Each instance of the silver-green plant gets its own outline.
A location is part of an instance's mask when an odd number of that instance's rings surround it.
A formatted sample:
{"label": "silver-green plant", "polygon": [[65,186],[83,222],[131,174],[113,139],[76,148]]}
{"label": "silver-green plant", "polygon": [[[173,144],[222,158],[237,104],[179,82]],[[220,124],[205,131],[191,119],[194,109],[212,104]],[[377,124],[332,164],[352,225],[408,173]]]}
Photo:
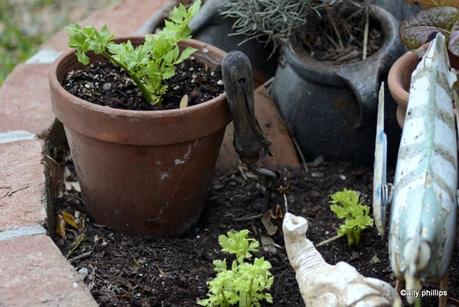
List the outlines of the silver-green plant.
{"label": "silver-green plant", "polygon": [[321,9],[352,2],[351,0],[229,0],[222,15],[236,19],[233,27],[235,34],[248,37],[244,42],[248,40],[255,39],[268,43],[270,42],[274,44],[274,49],[276,49],[281,41],[291,38],[296,33],[300,32],[307,24],[309,17],[313,14],[320,14]]}

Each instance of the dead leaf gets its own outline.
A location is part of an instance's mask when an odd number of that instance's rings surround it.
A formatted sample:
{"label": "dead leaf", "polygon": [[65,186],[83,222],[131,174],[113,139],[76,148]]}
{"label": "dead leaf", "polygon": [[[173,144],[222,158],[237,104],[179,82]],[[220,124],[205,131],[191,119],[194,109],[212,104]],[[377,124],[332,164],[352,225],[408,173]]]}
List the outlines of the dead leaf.
{"label": "dead leaf", "polygon": [[416,4],[422,6],[423,8],[427,8],[441,6],[449,6],[459,8],[459,0],[408,0],[408,2],[412,4]]}
{"label": "dead leaf", "polygon": [[75,217],[70,213],[66,211],[62,211],[61,214],[64,221],[69,225],[75,229],[79,229],[78,223],[75,221]]}
{"label": "dead leaf", "polygon": [[267,236],[262,235],[261,237],[261,241],[262,247],[264,251],[270,254],[276,254],[277,252],[277,247],[278,245],[274,242],[272,238]]}
{"label": "dead leaf", "polygon": [[181,99],[180,104],[180,108],[186,108],[188,106],[189,98],[187,94],[185,94]]}
{"label": "dead leaf", "polygon": [[282,207],[278,204],[277,203],[273,211],[272,212],[272,217],[273,219],[277,219],[282,220],[284,216],[284,213]]}
{"label": "dead leaf", "polygon": [[58,213],[56,226],[55,233],[57,234],[61,237],[65,239],[66,237],[66,223],[62,215]]}
{"label": "dead leaf", "polygon": [[270,236],[274,235],[277,231],[278,230],[278,226],[276,225],[271,221],[273,214],[271,209],[268,209],[263,215],[261,219],[261,221],[265,228],[268,235]]}

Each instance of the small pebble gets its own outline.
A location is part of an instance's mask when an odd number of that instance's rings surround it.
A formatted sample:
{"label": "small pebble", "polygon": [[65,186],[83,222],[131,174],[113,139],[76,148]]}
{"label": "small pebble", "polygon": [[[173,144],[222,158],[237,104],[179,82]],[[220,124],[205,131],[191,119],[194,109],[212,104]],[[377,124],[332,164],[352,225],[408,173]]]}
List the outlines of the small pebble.
{"label": "small pebble", "polygon": [[311,177],[315,178],[319,178],[324,176],[324,174],[320,172],[312,172],[311,175]]}
{"label": "small pebble", "polygon": [[349,260],[358,260],[360,258],[360,254],[358,252],[352,251],[351,259]]}
{"label": "small pebble", "polygon": [[104,91],[109,91],[111,88],[111,83],[104,83],[103,87],[102,87]]}
{"label": "small pebble", "polygon": [[89,273],[89,272],[88,268],[84,267],[83,267],[79,269],[78,272],[80,274],[84,277],[86,277]]}
{"label": "small pebble", "polygon": [[344,181],[345,179],[346,181],[346,176],[341,174],[340,173],[339,178]]}
{"label": "small pebble", "polygon": [[378,255],[374,255],[370,260],[370,263],[375,264],[379,263],[380,261],[380,259],[376,256]]}
{"label": "small pebble", "polygon": [[217,84],[221,86],[223,85],[223,81],[222,80],[218,80]]}
{"label": "small pebble", "polygon": [[324,160],[323,156],[318,156],[318,158],[317,156],[311,164],[313,167],[317,167],[321,165],[324,161]]}
{"label": "small pebble", "polygon": [[177,84],[174,88],[173,86],[173,90],[178,90],[180,88]]}

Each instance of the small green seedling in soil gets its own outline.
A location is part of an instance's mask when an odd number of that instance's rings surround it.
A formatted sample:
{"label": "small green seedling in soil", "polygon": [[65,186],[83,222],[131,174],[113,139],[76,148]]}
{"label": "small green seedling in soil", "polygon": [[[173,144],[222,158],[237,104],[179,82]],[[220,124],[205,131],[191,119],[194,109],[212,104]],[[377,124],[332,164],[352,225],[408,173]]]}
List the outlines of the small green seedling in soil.
{"label": "small green seedling in soil", "polygon": [[98,30],[94,27],[82,27],[76,24],[70,25],[65,28],[69,35],[69,46],[76,49],[77,60],[85,65],[89,64],[88,51],[103,56],[126,71],[131,78],[141,91],[147,103],[156,104],[161,103],[162,97],[168,89],[164,82],[175,75],[175,65],[180,64],[191,56],[197,50],[193,48],[187,48],[181,51],[178,45],[179,41],[191,38],[191,32],[189,25],[191,18],[200,10],[201,0],[197,0],[187,9],[181,4],[172,11],[162,30],[156,34],[146,36],[144,43],[138,46],[133,46],[131,42],[117,43],[113,41],[115,35],[108,30],[107,25]]}
{"label": "small green seedling in soil", "polygon": [[263,258],[255,258],[252,263],[247,261],[254,256],[252,254],[258,252],[260,244],[257,240],[249,237],[249,230],[242,230],[237,232],[233,231],[228,232],[227,235],[220,235],[218,239],[223,252],[232,254],[235,258],[229,268],[225,260],[213,260],[214,271],[218,274],[215,278],[208,282],[209,291],[206,299],[199,299],[198,304],[202,306],[221,306],[225,307],[230,306],[237,305],[241,307],[260,306],[260,302],[264,300],[269,303],[272,303],[272,295],[265,292],[270,289],[273,283],[274,278],[269,270],[271,267],[271,263]]}
{"label": "small green seedling in soil", "polygon": [[344,220],[344,223],[338,228],[338,236],[342,236],[346,235],[348,240],[348,245],[357,245],[360,243],[361,233],[363,230],[373,225],[373,220],[369,215],[370,207],[360,202],[360,194],[356,191],[345,189],[331,195],[330,206],[331,211],[333,211],[339,219]]}

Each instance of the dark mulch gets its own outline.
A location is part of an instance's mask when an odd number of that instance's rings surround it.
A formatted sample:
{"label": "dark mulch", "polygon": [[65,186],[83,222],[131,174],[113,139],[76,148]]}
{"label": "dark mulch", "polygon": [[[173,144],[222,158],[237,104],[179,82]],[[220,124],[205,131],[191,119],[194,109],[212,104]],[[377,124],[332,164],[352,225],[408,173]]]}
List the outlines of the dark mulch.
{"label": "dark mulch", "polygon": [[[247,227],[258,240],[267,235],[259,216],[269,208],[283,208],[283,200],[274,188],[265,188],[264,182],[254,179],[246,179],[238,172],[214,177],[204,212],[196,227],[183,236],[175,238],[131,237],[112,232],[86,218],[84,233],[85,239],[68,257],[77,270],[82,274],[95,299],[103,306],[121,305],[144,306],[194,306],[197,298],[204,298],[207,292],[206,281],[213,277],[212,261],[226,256],[219,251],[217,237],[231,229],[239,230]],[[329,195],[346,187],[360,191],[366,203],[370,204],[372,173],[370,169],[356,168],[342,163],[323,163],[318,166],[311,166],[307,174],[301,170],[283,170],[282,185],[289,186],[288,194],[289,212],[307,217],[310,224],[307,236],[316,243],[335,235],[339,222],[329,210]],[[340,239],[319,249],[327,261],[333,264],[339,261],[346,261],[353,265],[364,275],[380,278],[394,284],[389,264],[386,242],[378,237],[375,228],[363,233],[361,246],[349,249],[345,238]],[[289,265],[280,231],[281,219],[277,219],[279,230],[272,238],[282,248],[275,248],[275,253],[262,250],[260,254],[271,262],[275,281],[271,290],[274,300],[274,306],[303,306],[292,269]],[[57,201],[57,212],[64,210],[74,214],[77,209],[85,218],[84,209],[79,193],[68,189]],[[451,266],[449,295],[457,298],[459,294],[459,253],[456,252]],[[68,227],[66,240],[57,236],[55,240],[65,256],[71,249],[79,232]],[[69,180],[75,177],[70,159],[62,159],[63,155],[59,155],[70,170]],[[423,300],[423,306],[434,306],[434,300]]]}
{"label": "dark mulch", "polygon": [[[311,15],[308,20],[308,30],[301,33],[298,37],[299,43],[296,48],[299,53],[306,52],[307,55],[322,62],[327,62],[336,65],[361,61],[363,54],[363,47],[366,18],[366,9],[357,9],[354,5],[350,14],[344,7],[339,6],[334,9],[326,10],[321,10],[320,16],[315,15]],[[367,57],[371,56],[383,45],[384,37],[379,24],[371,18],[369,18],[369,25],[367,47]]]}
{"label": "dark mulch", "polygon": [[168,91],[163,97],[162,105],[153,105],[145,102],[141,92],[125,71],[118,67],[110,63],[104,62],[98,62],[91,64],[80,70],[70,71],[64,80],[63,85],[65,89],[74,95],[80,98],[96,104],[120,109],[137,110],[161,110],[178,108],[182,97],[186,94],[189,98],[189,106],[195,105],[209,100],[216,97],[224,91],[220,67],[213,69],[197,61],[193,57],[176,66],[176,74],[165,82],[168,87]]}

